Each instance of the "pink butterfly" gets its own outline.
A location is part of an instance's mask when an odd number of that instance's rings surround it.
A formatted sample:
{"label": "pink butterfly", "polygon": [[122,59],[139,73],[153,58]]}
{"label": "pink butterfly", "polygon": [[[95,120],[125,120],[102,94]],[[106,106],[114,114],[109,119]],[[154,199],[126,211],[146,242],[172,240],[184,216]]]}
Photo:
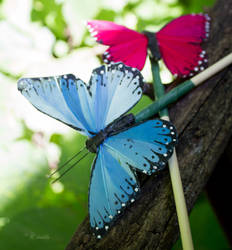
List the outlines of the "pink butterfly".
{"label": "pink butterfly", "polygon": [[96,40],[98,42],[109,46],[103,56],[105,62],[107,63],[111,61],[116,62],[123,61],[126,65],[137,68],[141,71],[144,66],[148,49],[149,49],[153,57],[157,59],[162,58],[167,67],[173,75],[181,77],[191,76],[200,70],[204,70],[204,67],[207,62],[205,51],[200,46],[203,41],[209,36],[210,18],[208,15],[198,14],[189,14],[173,20],[156,33],[146,32],[140,33],[120,25],[107,21],[95,20],[87,22],[87,25],[92,35]]}

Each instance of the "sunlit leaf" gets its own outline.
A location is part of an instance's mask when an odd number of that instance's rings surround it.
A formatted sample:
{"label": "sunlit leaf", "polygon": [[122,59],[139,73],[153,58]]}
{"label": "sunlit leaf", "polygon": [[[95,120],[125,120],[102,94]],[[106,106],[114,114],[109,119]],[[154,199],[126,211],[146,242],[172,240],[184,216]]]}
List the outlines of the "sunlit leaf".
{"label": "sunlit leaf", "polygon": [[34,131],[27,127],[27,126],[24,120],[21,120],[22,129],[22,133],[21,136],[16,139],[19,140],[26,140],[31,141],[32,139],[32,137],[34,133]]}
{"label": "sunlit leaf", "polygon": [[117,13],[115,11],[107,9],[101,9],[95,17],[95,18],[93,19],[102,20],[114,21],[114,20],[117,15]]}
{"label": "sunlit leaf", "polygon": [[45,1],[47,0],[33,0],[33,3],[31,13],[31,20],[34,22],[38,22],[42,25],[48,27],[54,34],[57,40],[59,39],[62,40],[66,40],[67,38],[66,29],[67,25],[62,12],[62,4],[57,1],[53,0]]}
{"label": "sunlit leaf", "polygon": [[50,142],[54,143],[58,145],[61,145],[63,140],[63,136],[60,134],[55,134],[57,133],[53,134],[52,135],[50,138]]}

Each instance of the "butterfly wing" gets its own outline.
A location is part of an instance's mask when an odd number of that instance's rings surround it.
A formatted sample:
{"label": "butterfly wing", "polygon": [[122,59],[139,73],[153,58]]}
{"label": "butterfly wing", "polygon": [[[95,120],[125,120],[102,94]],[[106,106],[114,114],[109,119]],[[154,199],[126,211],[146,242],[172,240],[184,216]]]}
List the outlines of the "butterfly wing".
{"label": "butterfly wing", "polygon": [[128,129],[116,135],[110,137],[105,140],[104,144],[108,149],[108,150],[120,163],[124,167],[129,166],[146,174],[151,174],[159,170],[163,169],[168,160],[172,156],[173,149],[177,142],[177,136],[175,128],[171,123],[163,120],[150,120],[146,122]]}
{"label": "butterfly wing", "polygon": [[161,55],[164,62],[173,75],[177,75],[181,77],[190,75],[191,76],[195,73],[199,71],[204,69],[204,64],[208,61],[205,57],[205,53],[200,46],[204,39],[208,38],[209,32],[209,18],[207,15],[197,14],[192,14],[190,15],[186,15],[175,19],[169,23],[158,32],[156,34],[156,38],[158,42]]}
{"label": "butterfly wing", "polygon": [[104,128],[110,123],[125,113],[133,107],[140,99],[142,95],[143,79],[142,75],[137,69],[126,66],[122,63],[113,63],[108,66],[102,66],[98,68],[93,71],[92,76],[89,83],[90,89],[89,89],[92,96],[96,96],[92,100],[91,106],[93,107],[92,113],[95,125],[98,131]]}
{"label": "butterfly wing", "polygon": [[108,63],[109,61],[116,62],[122,62],[131,67],[135,67],[141,71],[144,66],[147,54],[147,45],[148,41],[145,35],[127,28],[124,26],[113,23],[113,22],[97,20],[90,21],[86,23],[92,35],[96,40],[98,42],[110,46],[107,50],[104,55],[104,62]]}
{"label": "butterfly wing", "polygon": [[92,133],[96,133],[103,129],[111,122],[132,108],[140,99],[142,95],[143,78],[141,74],[137,69],[128,67],[121,63],[114,63],[109,66],[101,66],[93,71],[92,76],[88,85],[71,74],[53,77],[35,78],[23,78],[18,81],[18,88],[21,92],[28,100],[33,105],[42,112],[78,130],[82,133],[91,137]]}
{"label": "butterfly wing", "polygon": [[23,78],[18,81],[18,88],[28,101],[40,111],[78,130],[85,135],[89,135],[89,131],[95,132],[92,122],[91,112],[88,111],[91,109],[89,99],[91,99],[90,95],[84,82],[74,76],[70,74],[55,77],[33,78]]}
{"label": "butterfly wing", "polygon": [[90,185],[89,190],[89,211],[91,228],[92,228],[97,238],[102,238],[101,237],[109,228],[114,222],[119,215],[120,215],[127,205],[134,201],[139,188],[136,178],[130,167],[126,166],[120,166],[119,162],[108,152],[106,148],[103,143],[99,148],[98,154],[95,160],[92,168],[92,172]]}
{"label": "butterfly wing", "polygon": [[176,130],[172,124],[163,120],[151,120],[136,126],[135,126],[116,135],[107,138],[99,148],[98,154],[94,162],[92,170],[91,181],[89,191],[89,211],[91,227],[99,240],[126,207],[128,205],[135,200],[139,188],[133,168],[147,174],[150,174],[159,170],[163,169],[165,164],[170,157],[177,140]]}

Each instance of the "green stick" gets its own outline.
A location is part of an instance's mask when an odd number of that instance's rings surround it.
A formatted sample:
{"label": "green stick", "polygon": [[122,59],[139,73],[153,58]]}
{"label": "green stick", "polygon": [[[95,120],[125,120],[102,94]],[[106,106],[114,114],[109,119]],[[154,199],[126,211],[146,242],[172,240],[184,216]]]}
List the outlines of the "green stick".
{"label": "green stick", "polygon": [[137,114],[136,113],[135,118],[136,122],[140,122],[148,119],[153,116],[161,110],[168,106],[170,104],[174,102],[194,88],[202,83],[206,80],[226,67],[232,63],[232,52],[228,55],[216,63],[194,77],[187,81],[186,81],[170,91],[166,94],[164,95],[144,109]]}
{"label": "green stick", "polygon": [[[173,154],[169,161],[169,169],[172,185],[175,202],[176,206],[177,214],[179,225],[182,244],[184,250],[192,250],[194,249],[193,245],[191,232],[188,215],[184,194],[177,158],[175,148]],[[153,79],[153,82],[155,98],[158,99],[164,95],[165,93],[164,85],[162,83],[160,77],[158,61],[150,59],[151,63]],[[170,121],[167,107],[164,109],[160,110],[159,114],[162,119]]]}
{"label": "green stick", "polygon": [[173,89],[166,94],[162,96],[154,102],[141,111],[135,115],[136,122],[140,122],[148,119],[156,114],[161,110],[165,108],[170,104],[175,102],[176,101],[181,97],[187,93],[194,88],[195,88],[195,86],[191,80],[188,80]]}

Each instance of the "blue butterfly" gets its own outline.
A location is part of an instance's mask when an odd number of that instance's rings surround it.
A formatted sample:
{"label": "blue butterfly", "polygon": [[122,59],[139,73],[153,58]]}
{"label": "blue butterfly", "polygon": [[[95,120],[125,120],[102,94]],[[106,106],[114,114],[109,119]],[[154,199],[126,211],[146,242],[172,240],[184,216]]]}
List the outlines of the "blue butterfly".
{"label": "blue butterfly", "polygon": [[55,77],[33,78],[23,78],[18,81],[18,88],[21,92],[29,101],[33,105],[40,111],[70,126],[88,137],[86,144],[87,149],[91,152],[97,153],[92,166],[91,179],[89,189],[89,207],[90,225],[98,239],[108,230],[123,211],[130,203],[134,202],[140,189],[136,176],[136,170],[149,175],[164,168],[165,165],[172,154],[177,138],[176,130],[172,124],[163,120],[150,120],[138,125],[134,124],[134,116],[130,114],[125,115],[140,99],[142,95],[143,79],[141,74],[137,69],[128,67],[121,63],[115,63],[108,66],[102,66],[94,70],[88,84],[70,74]]}

